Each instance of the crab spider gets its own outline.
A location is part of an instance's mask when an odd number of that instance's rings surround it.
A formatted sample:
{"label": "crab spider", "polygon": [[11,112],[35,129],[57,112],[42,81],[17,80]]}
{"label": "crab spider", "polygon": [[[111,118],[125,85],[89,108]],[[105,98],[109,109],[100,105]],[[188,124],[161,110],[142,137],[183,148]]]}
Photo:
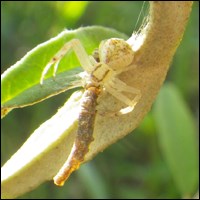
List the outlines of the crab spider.
{"label": "crab spider", "polygon": [[[86,85],[89,78],[89,82],[93,82],[93,84],[98,85],[117,99],[127,105],[127,107],[122,109],[118,112],[119,115],[128,113],[132,111],[137,103],[141,97],[141,93],[140,90],[133,87],[127,85],[116,76],[122,72],[128,70],[128,66],[132,63],[134,57],[134,53],[130,45],[122,39],[112,38],[101,43],[98,52],[98,58],[100,62],[97,62],[91,55],[89,57],[81,43],[78,39],[73,39],[65,44],[62,48],[50,61],[46,66],[43,71],[41,76],[40,83],[43,84],[44,77],[52,65],[54,65],[54,77],[57,70],[60,61],[63,57],[69,50],[73,49],[82,67],[87,74],[91,78],[86,77]],[[132,99],[128,98],[123,92],[135,94],[135,97]]]}

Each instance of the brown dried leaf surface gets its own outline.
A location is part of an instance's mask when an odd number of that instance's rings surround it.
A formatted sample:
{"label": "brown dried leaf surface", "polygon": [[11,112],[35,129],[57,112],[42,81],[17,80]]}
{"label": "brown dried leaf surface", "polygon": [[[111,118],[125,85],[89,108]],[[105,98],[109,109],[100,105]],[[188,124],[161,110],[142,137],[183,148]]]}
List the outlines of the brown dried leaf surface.
{"label": "brown dried leaf surface", "polygon": [[[123,73],[120,77],[126,84],[141,90],[142,96],[132,113],[116,117],[102,116],[98,115],[95,127],[95,140],[91,145],[91,149],[86,158],[89,159],[95,154],[101,151],[109,145],[128,134],[136,128],[150,109],[165,79],[170,63],[181,40],[188,20],[192,4],[192,2],[160,2],[150,2],[150,19],[145,31],[142,31],[145,36],[139,49],[135,53],[135,58],[132,64],[138,67]],[[121,106],[125,106],[120,102],[108,94],[106,94],[100,98],[99,104],[102,110],[119,110]]]}

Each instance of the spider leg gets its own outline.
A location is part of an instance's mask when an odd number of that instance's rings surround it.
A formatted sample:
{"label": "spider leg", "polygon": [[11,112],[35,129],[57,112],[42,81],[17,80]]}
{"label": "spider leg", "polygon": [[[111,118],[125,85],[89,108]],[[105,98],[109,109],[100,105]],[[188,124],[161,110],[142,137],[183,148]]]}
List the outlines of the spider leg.
{"label": "spider leg", "polygon": [[[114,114],[116,115],[120,115],[125,114],[131,112],[134,108],[135,106],[138,102],[141,97],[141,93],[140,90],[127,85],[122,81],[115,77],[112,80],[105,84],[105,89],[116,98],[127,105],[129,106],[127,107],[122,109],[116,113]],[[136,95],[133,100],[129,98],[122,92],[126,92],[131,93]]]}
{"label": "spider leg", "polygon": [[65,56],[68,51],[72,49],[75,53],[83,69],[89,73],[90,73],[93,71],[94,67],[93,68],[94,62],[88,55],[86,51],[81,43],[78,39],[72,39],[72,40],[66,43],[53,57],[45,67],[42,73],[40,80],[40,84],[42,85],[45,76],[52,65],[55,64],[54,67],[54,71],[53,76],[55,76],[60,60]]}

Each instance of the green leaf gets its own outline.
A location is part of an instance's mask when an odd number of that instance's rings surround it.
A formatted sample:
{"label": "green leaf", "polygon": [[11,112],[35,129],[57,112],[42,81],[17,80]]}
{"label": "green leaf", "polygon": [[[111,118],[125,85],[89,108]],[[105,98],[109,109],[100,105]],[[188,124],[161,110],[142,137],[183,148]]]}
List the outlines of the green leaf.
{"label": "green leaf", "polygon": [[26,105],[31,105],[52,96],[74,87],[80,86],[80,83],[76,86],[77,81],[80,81],[80,77],[76,75],[82,71],[82,69],[74,53],[70,52],[62,59],[59,65],[58,71],[55,79],[52,78],[52,74],[53,70],[51,69],[46,76],[47,78],[41,86],[39,82],[42,72],[44,68],[53,56],[61,49],[64,44],[74,38],[79,39],[85,48],[88,54],[91,54],[96,47],[97,49],[99,44],[102,40],[114,37],[125,38],[127,37],[123,34],[118,32],[112,29],[98,26],[91,27],[83,27],[73,31],[65,30],[55,37],[37,46],[25,55],[22,59],[12,66],[2,74],[1,81],[1,87],[2,91],[1,96],[1,104],[3,109],[3,113],[5,114],[14,108],[28,106]]}
{"label": "green leaf", "polygon": [[198,180],[198,172],[197,149],[197,131],[194,125],[194,120],[189,109],[183,100],[175,86],[171,84],[165,84],[158,96],[155,106],[154,112],[157,126],[159,134],[159,142],[165,159],[170,168],[176,184],[180,191],[183,196],[185,196],[193,194],[197,188]]}
{"label": "green leaf", "polygon": [[[84,185],[85,191],[90,194],[91,197],[95,199],[107,199],[109,196],[107,189],[107,183],[104,177],[104,176],[101,175],[100,171],[97,170],[95,166],[92,165],[92,163],[89,163],[82,165],[80,169],[76,172],[79,177],[82,185]],[[98,187],[95,186],[99,185],[98,186]],[[95,176],[95,180],[94,178]]]}

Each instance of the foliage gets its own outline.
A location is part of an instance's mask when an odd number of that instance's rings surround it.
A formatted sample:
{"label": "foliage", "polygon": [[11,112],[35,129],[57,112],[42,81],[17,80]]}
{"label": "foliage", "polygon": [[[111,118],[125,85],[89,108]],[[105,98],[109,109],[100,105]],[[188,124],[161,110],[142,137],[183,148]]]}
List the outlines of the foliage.
{"label": "foliage", "polygon": [[[78,172],[73,174],[70,179],[63,188],[56,188],[52,182],[44,184],[34,191],[19,198],[181,198],[181,192],[173,172],[165,159],[162,142],[162,139],[158,140],[158,136],[162,137],[162,122],[165,126],[169,126],[175,121],[167,121],[161,122],[162,118],[162,111],[159,105],[162,101],[162,93],[167,91],[165,87],[152,110],[144,120],[140,127],[131,134],[106,150],[92,161],[84,165]],[[3,71],[22,57],[27,51],[61,31],[65,28],[72,29],[87,25],[101,25],[115,28],[130,36],[136,23],[131,25],[126,23],[126,19],[133,18],[137,21],[138,16],[142,7],[142,3],[128,2],[111,2],[106,2],[60,2],[5,2],[1,5],[2,17],[2,47],[3,51],[1,65]],[[183,40],[175,56],[168,76],[167,81],[174,85],[175,90],[168,87],[168,93],[178,97],[172,100],[171,106],[176,105],[180,105],[180,110],[190,110],[186,112],[187,119],[186,122],[180,121],[176,112],[174,114],[173,119],[177,120],[173,127],[180,122],[182,124],[188,122],[185,126],[194,126],[197,113],[196,109],[198,105],[198,78],[197,74],[198,56],[198,34],[197,30],[198,4],[194,3],[193,10]],[[6,118],[2,120],[2,164],[17,150],[32,131],[43,121],[49,118],[65,100],[71,93],[65,93],[33,106],[13,111]],[[191,138],[191,146],[190,150],[197,145]],[[195,129],[190,131],[194,139],[196,134]],[[77,11],[73,16],[68,13],[73,10]],[[188,102],[185,104],[178,104],[183,101]],[[184,132],[178,134],[185,136]],[[192,176],[188,170],[187,175]],[[195,164],[195,154],[193,160]],[[193,188],[195,193],[196,188]]]}

